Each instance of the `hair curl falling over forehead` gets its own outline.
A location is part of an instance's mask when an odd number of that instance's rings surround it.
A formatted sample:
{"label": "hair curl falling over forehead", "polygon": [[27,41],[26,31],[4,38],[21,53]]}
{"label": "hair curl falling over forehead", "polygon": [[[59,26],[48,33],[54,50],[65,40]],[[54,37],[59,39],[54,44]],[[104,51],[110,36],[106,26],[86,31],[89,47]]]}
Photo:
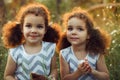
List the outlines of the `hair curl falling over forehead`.
{"label": "hair curl falling over forehead", "polygon": [[47,7],[39,3],[31,3],[33,4],[29,4],[25,6],[21,7],[18,13],[15,18],[18,22],[20,22],[23,27],[23,25],[25,16],[29,14],[33,14],[37,16],[39,16],[39,15],[43,17],[45,21],[45,26],[49,26],[48,25],[50,18],[50,13],[47,8]]}
{"label": "hair curl falling over forehead", "polygon": [[93,28],[94,27],[93,23],[94,24],[93,20],[89,14],[88,15],[87,11],[84,10],[79,7],[75,7],[72,11],[63,15],[63,26],[66,27],[69,19],[70,19],[74,17],[78,18],[84,21],[85,21],[86,25],[87,28],[89,32],[90,30],[88,28],[91,28],[89,27]]}

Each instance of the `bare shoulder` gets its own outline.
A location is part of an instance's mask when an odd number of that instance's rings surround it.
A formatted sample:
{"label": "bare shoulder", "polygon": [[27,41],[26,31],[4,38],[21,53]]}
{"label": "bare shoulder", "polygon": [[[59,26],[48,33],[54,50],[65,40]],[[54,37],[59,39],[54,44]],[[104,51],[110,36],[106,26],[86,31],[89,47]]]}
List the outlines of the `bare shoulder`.
{"label": "bare shoulder", "polygon": [[6,67],[4,75],[5,76],[14,74],[14,73],[16,69],[16,63],[12,58],[10,54],[8,56]]}
{"label": "bare shoulder", "polygon": [[103,54],[100,54],[98,60],[98,62],[105,62],[105,58]]}
{"label": "bare shoulder", "polygon": [[17,64],[16,63],[10,54],[9,53],[7,63],[13,64]]}
{"label": "bare shoulder", "polygon": [[97,68],[99,71],[108,72],[108,70],[106,65],[105,58],[103,54],[100,54],[99,58],[97,62]]}

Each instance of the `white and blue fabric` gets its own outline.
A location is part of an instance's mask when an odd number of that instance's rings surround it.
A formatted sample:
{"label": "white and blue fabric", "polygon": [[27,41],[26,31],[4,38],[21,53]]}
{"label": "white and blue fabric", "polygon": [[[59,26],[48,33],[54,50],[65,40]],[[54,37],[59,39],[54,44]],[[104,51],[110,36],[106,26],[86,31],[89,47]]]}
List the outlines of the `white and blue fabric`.
{"label": "white and blue fabric", "polygon": [[41,51],[35,54],[28,54],[26,53],[24,48],[23,45],[21,45],[15,48],[10,49],[10,54],[15,62],[16,62],[17,66],[17,68],[15,72],[15,75],[18,80],[30,80],[30,73],[34,73],[44,75],[46,76],[49,75],[50,71],[51,60],[55,52],[56,43],[55,45],[55,43],[45,42],[43,40],[42,45]]}
{"label": "white and blue fabric", "polygon": [[[70,73],[72,73],[76,71],[81,60],[78,60],[76,56],[74,54],[72,47],[71,46],[67,48],[61,50],[60,52],[63,58],[69,65],[70,69]],[[93,69],[96,69],[96,64],[99,57],[99,54],[93,55],[92,55],[88,53],[86,57],[85,57],[88,61],[90,65]],[[77,80],[96,80],[98,79],[94,79],[96,78],[91,74],[87,74],[82,76]]]}

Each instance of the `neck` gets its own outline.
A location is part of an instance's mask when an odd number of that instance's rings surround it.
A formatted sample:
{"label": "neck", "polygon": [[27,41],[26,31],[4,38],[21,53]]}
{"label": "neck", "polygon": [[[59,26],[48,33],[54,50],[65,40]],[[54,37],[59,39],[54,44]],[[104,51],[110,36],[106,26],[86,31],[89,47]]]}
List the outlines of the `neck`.
{"label": "neck", "polygon": [[25,51],[29,54],[34,54],[40,52],[42,45],[42,43],[38,44],[31,44],[25,43],[24,45]]}
{"label": "neck", "polygon": [[38,43],[29,43],[25,42],[24,44],[25,46],[34,47],[41,46],[42,44],[42,42]]}
{"label": "neck", "polygon": [[72,45],[73,50],[76,51],[81,51],[79,52],[83,51],[86,51],[86,45]]}
{"label": "neck", "polygon": [[82,45],[78,46],[74,45],[72,46],[74,54],[78,60],[85,59],[85,58],[87,54],[87,52],[85,48],[87,47],[85,46],[80,46]]}

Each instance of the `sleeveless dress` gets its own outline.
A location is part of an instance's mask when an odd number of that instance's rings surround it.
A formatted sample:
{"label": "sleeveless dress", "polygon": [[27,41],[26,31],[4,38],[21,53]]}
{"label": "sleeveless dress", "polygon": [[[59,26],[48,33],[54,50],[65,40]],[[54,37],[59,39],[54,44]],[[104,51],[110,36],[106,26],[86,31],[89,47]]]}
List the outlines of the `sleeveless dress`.
{"label": "sleeveless dress", "polygon": [[51,60],[55,52],[56,43],[55,45],[55,43],[45,42],[43,41],[42,43],[42,47],[40,51],[41,52],[39,52],[35,54],[28,54],[26,53],[24,48],[23,45],[21,45],[15,48],[10,49],[10,54],[13,59],[16,63],[17,64],[17,68],[15,72],[15,77],[19,80],[30,80],[30,73],[34,73],[47,76],[48,75],[50,74],[50,70]]}
{"label": "sleeveless dress", "polygon": [[[70,73],[72,73],[76,71],[78,66],[80,62],[80,61],[84,61],[82,60],[78,60],[76,56],[74,54],[72,47],[71,46],[67,48],[61,50],[60,52],[63,58],[69,65],[70,69]],[[99,54],[95,55],[90,55],[89,52],[85,58],[89,60],[88,61],[90,65],[93,69],[96,69],[96,64],[99,57]],[[78,78],[80,79],[77,80],[98,80],[96,79],[95,78],[92,74],[87,74],[85,75],[84,75]]]}

